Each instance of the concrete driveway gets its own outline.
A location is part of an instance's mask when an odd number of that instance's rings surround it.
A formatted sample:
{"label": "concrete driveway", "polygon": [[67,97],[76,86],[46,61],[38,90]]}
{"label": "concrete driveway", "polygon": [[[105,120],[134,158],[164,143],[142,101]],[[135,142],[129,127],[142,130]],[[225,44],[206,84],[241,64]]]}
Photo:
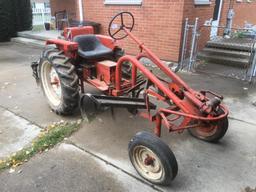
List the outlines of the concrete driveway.
{"label": "concrete driveway", "polygon": [[[256,188],[256,118],[256,108],[251,104],[255,96],[255,89],[250,87],[245,83],[231,79],[225,79],[215,76],[191,74],[180,74],[193,87],[211,89],[222,94],[226,97],[225,101],[231,110],[230,127],[225,137],[217,144],[210,144],[194,139],[186,131],[182,134],[170,134],[164,129],[162,139],[171,147],[177,159],[179,166],[179,173],[171,186],[167,187],[154,186],[141,179],[130,164],[127,152],[128,143],[135,133],[142,130],[152,131],[153,125],[141,118],[132,116],[124,109],[115,109],[116,119],[112,118],[110,111],[99,114],[90,124],[84,123],[79,131],[50,151],[37,155],[28,162],[18,168],[14,173],[10,174],[8,169],[0,174],[0,191],[19,191],[23,192],[42,191],[215,191],[241,191],[247,187]],[[31,75],[30,62],[38,58],[41,50],[21,45],[7,43],[9,44],[0,44],[0,63],[1,67],[0,76],[0,110],[6,110],[40,128],[55,121],[79,119],[79,115],[67,118],[57,116],[50,111],[40,90],[36,85]],[[0,131],[5,127],[0,124]],[[88,91],[95,91],[88,87]]]}

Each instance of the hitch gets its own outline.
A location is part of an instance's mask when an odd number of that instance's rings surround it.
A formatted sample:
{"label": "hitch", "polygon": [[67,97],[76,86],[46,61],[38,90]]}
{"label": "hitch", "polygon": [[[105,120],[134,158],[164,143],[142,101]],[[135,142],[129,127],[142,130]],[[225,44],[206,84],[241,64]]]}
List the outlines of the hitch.
{"label": "hitch", "polygon": [[205,96],[207,95],[205,94],[209,94],[215,97],[212,98],[208,100],[210,101],[205,102],[200,108],[201,113],[205,114],[206,115],[210,114],[212,111],[216,110],[216,109],[221,103],[221,102],[224,98],[224,97],[213,92],[208,90],[203,90],[205,91],[201,91],[199,92]]}
{"label": "hitch", "polygon": [[204,114],[208,115],[209,114],[213,111],[217,109],[216,108],[221,104],[221,99],[217,97],[215,97],[211,99],[205,103],[203,103],[205,104],[201,106],[200,111]]}

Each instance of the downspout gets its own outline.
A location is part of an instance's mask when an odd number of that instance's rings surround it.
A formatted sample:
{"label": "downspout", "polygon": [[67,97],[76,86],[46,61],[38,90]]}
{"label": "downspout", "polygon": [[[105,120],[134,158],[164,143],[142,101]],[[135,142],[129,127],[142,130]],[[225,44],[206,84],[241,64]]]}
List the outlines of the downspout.
{"label": "downspout", "polygon": [[84,18],[83,13],[83,0],[78,0],[79,8],[79,15],[80,21],[80,25],[83,25]]}
{"label": "downspout", "polygon": [[229,9],[227,15],[226,23],[226,27],[224,31],[224,37],[226,36],[230,36],[231,32],[232,25],[233,21],[233,18],[235,14],[233,7],[234,3],[234,0],[230,0],[229,5]]}
{"label": "downspout", "polygon": [[220,0],[220,5],[218,13],[218,25],[221,25],[219,24],[220,22],[221,16],[223,5],[223,0]]}

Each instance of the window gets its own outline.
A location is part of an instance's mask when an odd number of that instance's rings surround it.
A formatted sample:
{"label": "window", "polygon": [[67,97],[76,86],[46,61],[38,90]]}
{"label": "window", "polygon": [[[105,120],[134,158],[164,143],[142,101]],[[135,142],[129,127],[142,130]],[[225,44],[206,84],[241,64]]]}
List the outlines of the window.
{"label": "window", "polygon": [[210,0],[194,0],[195,5],[210,5],[211,4]]}
{"label": "window", "polygon": [[140,5],[142,4],[142,0],[105,0],[104,4],[117,5]]}

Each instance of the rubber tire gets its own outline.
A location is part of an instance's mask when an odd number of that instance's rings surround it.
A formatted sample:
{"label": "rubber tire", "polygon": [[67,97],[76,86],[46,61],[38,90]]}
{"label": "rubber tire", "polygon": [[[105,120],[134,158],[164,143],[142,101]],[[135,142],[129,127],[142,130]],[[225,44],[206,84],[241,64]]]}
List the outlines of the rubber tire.
{"label": "rubber tire", "polygon": [[[208,142],[215,143],[219,141],[219,140],[223,138],[226,133],[228,129],[229,124],[228,119],[226,116],[225,118],[224,118],[217,122],[218,129],[215,134],[207,137],[204,137],[198,134],[198,131],[197,133],[196,128],[192,128],[188,129],[188,132],[194,137],[201,140]],[[223,111],[221,110],[217,113],[222,114],[223,114]]]}
{"label": "rubber tire", "polygon": [[[70,59],[65,56],[62,51],[60,51],[57,49],[52,48],[44,51],[42,54],[39,65],[39,76],[41,84],[41,86],[49,104],[51,108],[56,114],[61,115],[72,115],[75,111],[78,105],[79,101],[79,84],[78,77],[75,70],[75,66],[71,64]],[[47,60],[53,67],[56,71],[60,80],[62,93],[62,96],[60,104],[58,106],[54,106],[46,96],[42,81],[41,76],[41,68],[44,61]]]}
{"label": "rubber tire", "polygon": [[[129,157],[132,164],[139,175],[148,181],[154,184],[161,185],[169,185],[176,176],[178,172],[178,165],[175,157],[168,145],[167,145],[160,139],[154,135],[148,132],[142,131],[143,132],[138,132],[129,143],[128,149],[129,151]],[[136,168],[134,164],[132,156],[134,148],[139,145],[141,145],[146,147],[153,151],[157,156],[161,162],[163,166],[165,174],[165,177],[160,180],[156,181],[157,180],[150,180],[146,178],[144,178]]]}

